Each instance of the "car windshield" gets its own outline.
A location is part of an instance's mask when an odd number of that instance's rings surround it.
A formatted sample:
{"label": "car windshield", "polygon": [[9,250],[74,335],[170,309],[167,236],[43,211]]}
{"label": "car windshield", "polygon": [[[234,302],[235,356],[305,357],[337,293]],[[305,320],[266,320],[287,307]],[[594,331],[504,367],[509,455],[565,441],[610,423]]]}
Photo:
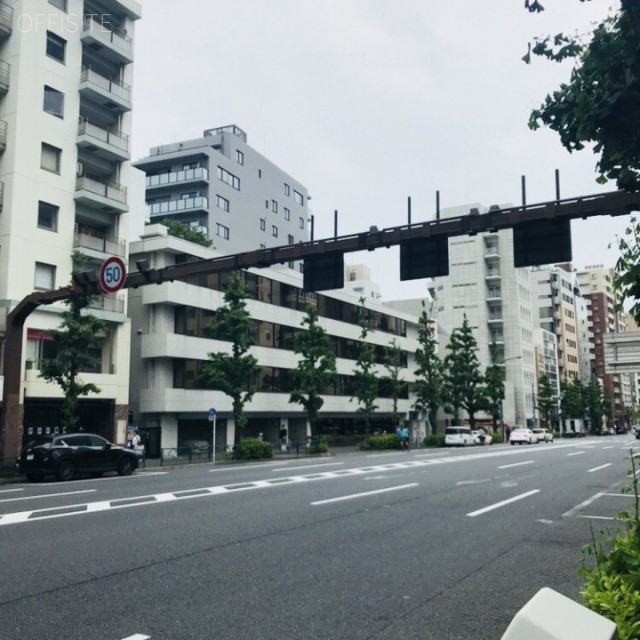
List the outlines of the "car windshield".
{"label": "car windshield", "polygon": [[50,436],[39,436],[34,438],[28,442],[27,447],[33,447],[40,446],[52,442],[53,438]]}

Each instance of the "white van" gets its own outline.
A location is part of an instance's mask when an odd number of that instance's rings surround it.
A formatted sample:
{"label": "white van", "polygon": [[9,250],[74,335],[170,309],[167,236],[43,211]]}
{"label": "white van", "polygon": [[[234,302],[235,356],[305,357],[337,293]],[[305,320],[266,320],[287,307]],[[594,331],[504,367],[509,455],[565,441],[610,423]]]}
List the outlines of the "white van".
{"label": "white van", "polygon": [[475,440],[470,428],[463,426],[452,426],[445,429],[445,446],[462,446],[473,445],[475,444]]}

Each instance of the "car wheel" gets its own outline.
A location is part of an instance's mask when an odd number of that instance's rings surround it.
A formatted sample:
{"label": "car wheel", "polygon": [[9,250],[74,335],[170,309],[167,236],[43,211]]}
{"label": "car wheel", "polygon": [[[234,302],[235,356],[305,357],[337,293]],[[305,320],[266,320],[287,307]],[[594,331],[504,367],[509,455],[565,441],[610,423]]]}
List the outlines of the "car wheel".
{"label": "car wheel", "polygon": [[131,456],[124,456],[118,464],[117,471],[118,475],[122,476],[126,476],[131,475],[134,469],[134,464],[130,457]]}
{"label": "car wheel", "polygon": [[510,442],[510,443],[513,447],[515,444],[515,442]]}
{"label": "car wheel", "polygon": [[44,476],[40,474],[36,474],[30,473],[25,475],[28,482],[39,482],[43,480],[44,480]]}
{"label": "car wheel", "polygon": [[68,481],[72,480],[75,476],[76,472],[76,467],[73,461],[69,460],[63,460],[58,466],[56,472],[56,476],[58,480],[63,481]]}

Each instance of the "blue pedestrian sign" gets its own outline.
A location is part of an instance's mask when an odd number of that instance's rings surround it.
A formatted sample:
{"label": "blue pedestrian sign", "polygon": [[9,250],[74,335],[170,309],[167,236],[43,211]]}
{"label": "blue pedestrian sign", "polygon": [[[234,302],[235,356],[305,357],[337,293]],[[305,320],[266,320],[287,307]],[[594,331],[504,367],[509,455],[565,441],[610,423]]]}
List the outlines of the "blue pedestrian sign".
{"label": "blue pedestrian sign", "polygon": [[217,414],[216,409],[214,408],[210,408],[208,414],[208,419],[211,421],[215,421]]}

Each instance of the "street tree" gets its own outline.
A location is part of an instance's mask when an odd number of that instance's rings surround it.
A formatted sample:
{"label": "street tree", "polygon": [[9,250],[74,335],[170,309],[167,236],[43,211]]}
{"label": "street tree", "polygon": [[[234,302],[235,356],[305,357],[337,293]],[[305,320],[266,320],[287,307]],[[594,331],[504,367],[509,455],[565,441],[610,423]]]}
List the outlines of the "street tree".
{"label": "street tree", "polygon": [[336,376],[336,357],[331,348],[329,337],[323,327],[319,324],[317,306],[308,303],[305,316],[302,321],[302,325],[306,329],[296,332],[294,340],[294,352],[301,356],[295,369],[291,370],[291,393],[289,402],[301,404],[307,415],[312,435],[315,435],[320,410],[324,404],[324,400],[321,394],[334,383]]}
{"label": "street tree", "polygon": [[582,383],[579,378],[575,378],[571,381],[564,379],[561,384],[561,408],[563,419],[583,419],[585,415],[584,394],[584,388]]}
{"label": "street tree", "polygon": [[485,380],[480,368],[479,360],[477,355],[478,347],[465,313],[462,326],[453,330],[447,348],[449,352],[444,361],[444,372],[445,390],[448,403],[457,422],[459,410],[464,409],[468,416],[471,429],[475,429],[475,414],[485,408],[487,403],[486,398]]}
{"label": "street tree", "polygon": [[548,376],[543,373],[538,382],[538,389],[536,406],[543,422],[544,426],[549,427],[555,411],[557,407],[557,391],[552,384]]}
{"label": "street tree", "polygon": [[[67,432],[74,432],[80,427],[78,413],[79,398],[92,394],[97,394],[101,390],[93,383],[83,381],[79,374],[98,370],[101,362],[100,354],[107,331],[107,323],[90,313],[88,309],[93,301],[97,299],[98,295],[88,295],[85,291],[73,294],[63,301],[67,308],[60,315],[61,319],[60,328],[46,332],[53,340],[55,357],[42,360],[39,376],[49,382],[57,382],[64,394],[60,427]],[[72,269],[74,274],[83,271],[86,263],[86,256],[75,250],[72,256]]]}
{"label": "street tree", "polygon": [[485,409],[491,415],[492,421],[492,428],[495,433],[498,420],[502,421],[502,406],[505,395],[505,388],[503,376],[503,369],[495,363],[491,363],[486,369],[485,374],[485,394],[486,404]]}
{"label": "street tree", "polygon": [[412,389],[416,399],[414,405],[415,409],[426,415],[432,433],[437,433],[437,411],[443,403],[443,365],[438,353],[438,344],[436,336],[436,325],[428,315],[423,301],[422,305],[423,309],[418,322],[418,340],[419,346],[415,353],[415,359],[417,366],[415,373],[416,379],[412,386]]}
{"label": "street tree", "polygon": [[401,348],[395,338],[394,338],[389,345],[384,361],[384,365],[386,372],[381,381],[392,400],[393,421],[394,427],[398,427],[400,423],[398,412],[398,402],[399,398],[404,397],[407,388],[407,384],[402,376],[403,366],[403,353]]}
{"label": "street tree", "polygon": [[252,332],[252,320],[246,308],[246,294],[239,272],[233,272],[229,280],[224,295],[224,305],[217,310],[214,318],[207,329],[207,336],[230,343],[229,352],[208,352],[208,360],[203,365],[198,376],[198,384],[206,388],[219,390],[231,397],[233,418],[236,429],[236,436],[241,435],[247,421],[244,408],[254,395],[260,368],[255,357],[248,352],[254,344]]}
{"label": "street tree", "polygon": [[365,306],[366,299],[361,297],[358,312],[358,323],[360,327],[360,339],[356,364],[353,377],[353,394],[350,401],[356,400],[359,405],[357,412],[361,414],[365,423],[365,432],[370,434],[371,417],[378,407],[376,400],[378,396],[378,374],[375,366],[374,355],[374,346],[366,340],[369,333],[368,312]]}
{"label": "street tree", "polygon": [[583,388],[584,401],[585,409],[585,413],[588,417],[590,422],[590,429],[591,433],[596,434],[600,432],[602,425],[603,416],[607,416],[610,404],[607,400],[603,387],[594,376],[588,385]]}

